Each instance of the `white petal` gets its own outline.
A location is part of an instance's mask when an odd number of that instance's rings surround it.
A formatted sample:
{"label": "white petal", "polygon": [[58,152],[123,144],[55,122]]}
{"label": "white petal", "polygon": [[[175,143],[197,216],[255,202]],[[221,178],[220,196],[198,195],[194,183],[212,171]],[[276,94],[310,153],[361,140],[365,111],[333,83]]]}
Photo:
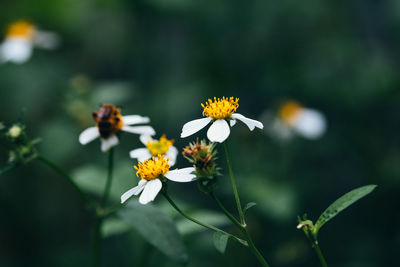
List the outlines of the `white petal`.
{"label": "white petal", "polygon": [[147,182],[146,180],[141,179],[136,187],[134,187],[126,192],[121,196],[121,203],[123,203],[133,195],[138,195],[144,188]]}
{"label": "white petal", "polygon": [[59,35],[55,33],[46,31],[38,30],[36,30],[35,34],[34,43],[35,47],[41,48],[44,49],[55,49],[60,43],[60,39],[61,39]]}
{"label": "white petal", "polygon": [[230,126],[233,127],[236,123],[237,121],[235,119],[231,119],[233,120],[230,120]]}
{"label": "white petal", "polygon": [[130,152],[130,156],[131,158],[135,158],[140,162],[142,162],[146,160],[151,158],[152,156],[148,150],[147,148],[137,148],[139,149],[135,149],[131,151]]}
{"label": "white petal", "polygon": [[136,134],[147,135],[153,135],[155,134],[155,130],[150,126],[123,126],[122,129],[124,131]]}
{"label": "white petal", "polygon": [[190,182],[194,180],[195,180],[196,176],[195,174],[191,174],[196,170],[192,167],[187,167],[189,168],[178,169],[172,170],[166,173],[165,176],[168,179],[172,181],[179,182]]}
{"label": "white petal", "polygon": [[232,118],[237,119],[241,121],[246,124],[251,131],[254,130],[255,127],[262,129],[264,127],[262,123],[256,120],[250,119],[238,113],[235,113],[231,115]]}
{"label": "white petal", "polygon": [[292,126],[295,131],[299,134],[306,138],[313,139],[319,138],[326,130],[326,120],[324,116],[321,112],[311,109],[304,109],[298,116],[296,120]]}
{"label": "white petal", "polygon": [[9,38],[4,41],[0,47],[0,56],[3,62],[4,61],[9,61],[15,63],[23,63],[25,62],[31,57],[33,48],[32,43],[28,40],[24,38],[21,38],[15,37],[13,38]]}
{"label": "white petal", "polygon": [[92,141],[98,137],[100,136],[99,131],[97,127],[89,127],[82,132],[79,137],[79,142],[83,145],[84,145]]}
{"label": "white petal", "polygon": [[162,183],[159,179],[155,179],[147,182],[141,195],[139,199],[139,202],[142,204],[146,204],[150,202],[151,201],[153,201],[161,189],[162,187]]}
{"label": "white petal", "polygon": [[166,158],[167,156],[170,160],[169,159],[169,163],[172,167],[175,164],[178,153],[179,153],[176,147],[172,146],[171,146],[166,154]]}
{"label": "white petal", "polygon": [[101,150],[104,152],[108,151],[111,148],[117,145],[118,145],[119,141],[117,137],[114,135],[113,135],[106,139],[102,138],[101,141]]}
{"label": "white petal", "polygon": [[139,138],[141,142],[145,145],[147,145],[148,141],[154,141],[153,138],[149,135],[141,135]]}
{"label": "white petal", "polygon": [[126,115],[128,116],[123,116],[122,119],[123,125],[128,125],[144,123],[149,123],[150,121],[151,120],[147,117],[145,117],[138,115]]}
{"label": "white petal", "polygon": [[216,120],[210,127],[207,132],[207,136],[209,140],[213,142],[217,142],[221,143],[225,141],[228,137],[230,133],[230,128],[228,124],[225,120]]}
{"label": "white petal", "polygon": [[208,124],[211,122],[212,118],[208,117],[207,118],[203,118],[190,121],[185,124],[184,125],[182,129],[181,138],[184,138],[189,136],[197,132],[203,128]]}

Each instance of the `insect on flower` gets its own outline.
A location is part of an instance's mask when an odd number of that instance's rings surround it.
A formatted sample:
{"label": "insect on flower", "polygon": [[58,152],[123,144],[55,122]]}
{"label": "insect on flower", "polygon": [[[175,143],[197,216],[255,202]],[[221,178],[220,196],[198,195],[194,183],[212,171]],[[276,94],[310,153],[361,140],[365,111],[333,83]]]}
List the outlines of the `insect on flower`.
{"label": "insect on flower", "polygon": [[79,139],[80,143],[84,145],[99,137],[101,140],[101,149],[103,152],[120,143],[116,134],[122,131],[143,135],[154,135],[155,133],[154,129],[150,126],[129,126],[136,124],[147,123],[151,120],[147,117],[143,117],[139,115],[134,115],[122,116],[119,108],[117,108],[111,104],[103,104],[99,110],[99,111],[92,113],[92,117],[96,123],[96,127],[89,127],[80,134]]}
{"label": "insect on flower", "polygon": [[164,155],[169,159],[169,163],[172,167],[175,164],[177,155],[178,155],[178,151],[174,145],[173,147],[174,140],[168,140],[164,134],[159,140],[155,139],[154,140],[151,136],[145,135],[140,136],[140,140],[147,148],[141,148],[135,149],[130,151],[130,157],[135,158],[140,162],[142,162],[153,157],[160,155]]}
{"label": "insect on flower", "polygon": [[0,45],[0,63],[9,61],[18,64],[26,62],[31,57],[33,48],[35,47],[45,49],[53,49],[57,47],[60,41],[60,39],[58,35],[54,33],[41,30],[38,30],[36,26],[27,21],[21,20],[13,23],[8,26],[6,33],[5,39]]}
{"label": "insect on flower", "polygon": [[126,192],[121,196],[121,203],[123,203],[133,195],[137,195],[141,193],[138,201],[142,204],[146,204],[154,200],[157,195],[160,191],[162,187],[162,180],[166,180],[166,179],[177,182],[188,182],[192,181],[196,179],[196,175],[192,173],[196,170],[192,167],[189,167],[180,169],[170,170],[170,165],[167,157],[160,155],[157,156],[138,164],[138,166],[133,167],[137,170],[136,175],[141,177],[141,179],[136,187],[134,187]]}
{"label": "insect on flower", "polygon": [[[238,113],[235,113],[239,105],[238,103],[239,99],[238,98],[234,99],[233,97],[227,98],[223,97],[222,99],[214,97],[214,100],[208,99],[205,105],[201,104],[203,108],[203,115],[207,118],[198,119],[187,122],[182,129],[181,138],[187,137],[199,131],[213,121],[213,122],[207,132],[207,136],[210,141],[222,143],[227,139],[230,133],[230,128],[236,124],[236,120],[239,120],[246,124],[251,131],[255,129],[255,127],[263,129],[263,124],[258,121],[250,119]],[[227,121],[231,124],[229,125]]]}

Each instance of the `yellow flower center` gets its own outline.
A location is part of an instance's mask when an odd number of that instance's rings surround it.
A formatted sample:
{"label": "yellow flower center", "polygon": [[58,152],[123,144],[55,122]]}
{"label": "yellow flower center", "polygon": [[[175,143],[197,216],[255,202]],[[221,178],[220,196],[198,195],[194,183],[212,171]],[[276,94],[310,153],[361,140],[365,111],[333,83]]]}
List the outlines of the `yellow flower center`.
{"label": "yellow flower center", "polygon": [[174,141],[173,139],[169,140],[166,137],[164,133],[159,140],[152,141],[148,141],[146,145],[146,146],[149,151],[153,156],[162,155],[166,154],[169,150],[169,148],[173,145]]}
{"label": "yellow flower center", "polygon": [[157,178],[161,175],[163,175],[169,171],[170,166],[168,162],[168,158],[166,158],[162,155],[158,155],[157,158],[153,157],[152,159],[147,160],[142,163],[139,163],[138,166],[133,167],[137,170],[136,175],[139,177],[140,174],[141,179],[148,180],[153,180]]}
{"label": "yellow flower center", "polygon": [[214,97],[214,100],[208,99],[208,101],[204,104],[200,104],[203,108],[203,116],[205,116],[210,117],[214,119],[222,119],[229,118],[237,109],[239,105],[238,103],[239,99],[239,98],[234,99],[233,97],[227,98],[223,97],[222,99]]}
{"label": "yellow flower center", "polygon": [[280,108],[279,112],[279,116],[283,121],[285,123],[289,125],[292,125],[296,120],[299,115],[303,109],[303,108],[298,102],[294,101],[288,101]]}
{"label": "yellow flower center", "polygon": [[35,32],[35,26],[30,23],[26,21],[18,21],[12,24],[8,27],[6,36],[9,37],[18,37],[25,38],[30,40],[33,39]]}

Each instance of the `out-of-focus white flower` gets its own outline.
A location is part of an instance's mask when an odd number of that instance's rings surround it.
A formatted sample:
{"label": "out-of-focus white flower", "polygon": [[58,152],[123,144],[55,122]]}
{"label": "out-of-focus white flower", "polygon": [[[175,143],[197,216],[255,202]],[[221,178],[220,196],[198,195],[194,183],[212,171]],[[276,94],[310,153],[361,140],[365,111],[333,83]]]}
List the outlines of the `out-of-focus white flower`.
{"label": "out-of-focus white flower", "polygon": [[146,204],[154,200],[157,195],[162,187],[162,183],[161,179],[165,180],[166,179],[177,182],[188,182],[192,181],[196,179],[196,175],[192,173],[196,170],[192,167],[189,167],[181,169],[169,170],[170,166],[168,159],[161,155],[156,158],[154,157],[141,163],[134,167],[137,171],[136,175],[141,177],[141,179],[136,187],[134,187],[126,192],[121,196],[121,203],[123,203],[133,195],[137,195],[141,193],[138,201],[142,204]]}
{"label": "out-of-focus white flower", "polygon": [[22,133],[23,132],[23,128],[19,125],[16,124],[9,128],[7,135],[8,133],[8,136],[14,139],[17,139]]}
{"label": "out-of-focus white flower", "polygon": [[39,30],[32,24],[26,21],[17,21],[9,25],[6,34],[4,41],[0,45],[0,62],[7,62],[7,61],[19,64],[26,62],[31,57],[33,48],[35,47],[45,49],[53,49],[57,47],[60,41],[59,36],[55,33]]}
{"label": "out-of-focus white flower", "polygon": [[209,98],[205,105],[201,104],[203,108],[203,116],[207,117],[190,121],[185,124],[182,129],[181,138],[187,137],[199,131],[211,122],[213,122],[207,132],[207,136],[210,141],[222,143],[229,137],[231,127],[235,125],[237,120],[239,120],[246,124],[251,131],[255,129],[255,127],[263,129],[263,124],[260,122],[246,117],[238,113],[235,113],[239,105],[238,103],[239,99],[238,98],[234,99],[233,97],[227,98],[223,97],[222,99],[214,97],[214,101]]}
{"label": "out-of-focus white flower", "polygon": [[265,128],[272,136],[282,140],[287,140],[291,138],[296,134],[308,139],[318,139],[326,132],[327,125],[325,116],[319,111],[304,107],[296,101],[286,101],[279,109],[276,115],[268,114],[264,117],[263,121],[269,126]]}
{"label": "out-of-focus white flower", "polygon": [[111,104],[103,104],[98,112],[93,112],[92,116],[96,123],[96,127],[89,127],[80,134],[79,138],[79,142],[84,145],[99,137],[101,140],[101,150],[104,152],[115,146],[120,142],[116,134],[121,131],[129,132],[131,133],[150,136],[155,134],[154,129],[150,126],[129,126],[136,124],[147,123],[151,120],[147,117],[143,117],[139,115],[134,115],[122,116],[119,108],[117,108]]}
{"label": "out-of-focus white flower", "polygon": [[177,148],[173,146],[174,140],[167,139],[165,135],[162,135],[160,139],[158,140],[153,139],[151,136],[147,135],[140,136],[140,140],[147,148],[140,148],[130,151],[130,158],[136,158],[140,163],[153,157],[157,157],[159,155],[164,155],[169,159],[169,163],[172,167],[175,163],[178,152]]}

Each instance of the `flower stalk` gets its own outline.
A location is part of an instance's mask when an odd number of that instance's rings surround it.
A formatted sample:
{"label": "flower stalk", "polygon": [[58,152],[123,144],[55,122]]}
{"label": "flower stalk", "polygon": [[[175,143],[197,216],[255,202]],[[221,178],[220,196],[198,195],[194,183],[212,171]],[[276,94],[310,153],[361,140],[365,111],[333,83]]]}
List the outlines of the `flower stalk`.
{"label": "flower stalk", "polygon": [[234,240],[241,244],[245,246],[248,246],[248,243],[245,241],[237,237],[218,228],[208,224],[198,221],[198,220],[191,217],[182,211],[169,196],[167,193],[168,192],[164,192],[162,193],[167,200],[182,216],[191,221],[199,225],[209,229],[213,231],[222,233],[223,234],[227,235]]}
{"label": "flower stalk", "polygon": [[264,258],[255,245],[247,229],[247,224],[243,225],[226,209],[220,201],[215,195],[214,193],[210,193],[210,195],[217,205],[223,212],[237,227],[243,234],[245,236],[248,246],[247,246],[261,264],[265,267],[269,267],[269,265]]}
{"label": "flower stalk", "polygon": [[51,168],[55,171],[60,175],[64,177],[77,191],[86,202],[88,204],[90,204],[89,198],[87,196],[79,187],[73,180],[71,176],[59,166],[54,162],[45,156],[41,154],[38,153],[36,156],[38,160],[45,164],[46,165]]}
{"label": "flower stalk", "polygon": [[232,185],[234,195],[238,211],[240,219],[241,224],[245,227],[246,225],[243,211],[241,205],[239,196],[237,188],[235,179],[233,173],[231,165],[229,153],[228,149],[227,144],[225,141],[223,144],[228,168],[230,180]]}
{"label": "flower stalk", "polygon": [[[103,221],[105,217],[101,212],[96,212],[96,217],[94,223],[93,229],[92,246],[92,267],[96,267],[100,266],[100,256],[102,235],[101,234],[101,228]],[[103,210],[107,202],[110,193],[112,181],[113,173],[113,166],[114,150],[112,147],[108,152],[108,166],[107,179],[103,195],[100,202],[100,210]]]}
{"label": "flower stalk", "polygon": [[238,192],[235,179],[233,173],[230,160],[229,153],[226,140],[224,143],[224,147],[229,174],[235,198],[240,219],[240,222],[236,220],[236,218],[228,211],[225,208],[220,201],[216,198],[214,194],[211,195],[213,199],[214,199],[218,206],[224,213],[240,230],[243,233],[248,244],[248,247],[255,256],[260,263],[265,267],[269,267],[269,265],[255,245],[249,233],[248,232],[244,214],[243,209],[242,209]]}

